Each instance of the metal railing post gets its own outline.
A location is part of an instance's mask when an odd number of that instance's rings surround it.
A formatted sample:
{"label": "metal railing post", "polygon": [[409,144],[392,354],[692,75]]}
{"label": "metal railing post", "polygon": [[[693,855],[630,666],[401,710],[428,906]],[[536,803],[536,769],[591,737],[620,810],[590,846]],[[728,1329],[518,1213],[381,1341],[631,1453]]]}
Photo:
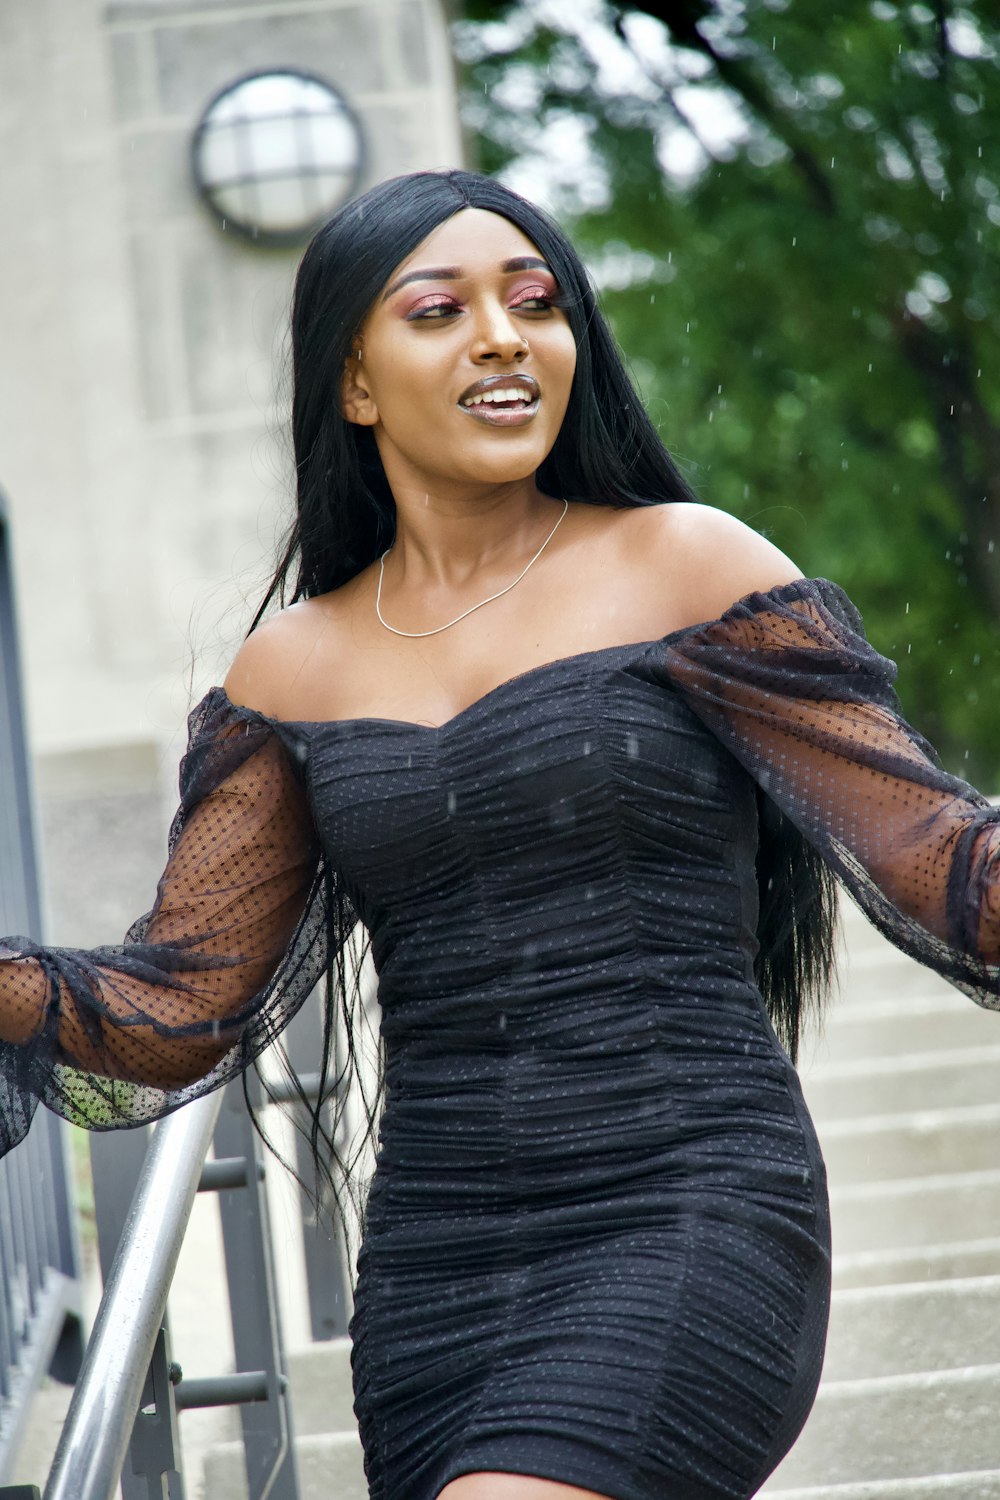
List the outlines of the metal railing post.
{"label": "metal railing post", "polygon": [[[260,1141],[247,1110],[239,1080],[229,1084],[215,1134],[215,1153],[224,1161],[243,1160],[246,1174],[242,1186],[220,1189],[219,1201],[230,1301],[236,1370],[260,1373],[266,1399],[240,1406],[249,1500],[298,1500],[299,1491],[292,1418],[274,1274],[270,1223]],[[259,1085],[251,1072],[246,1083],[259,1097]],[[181,1402],[185,1397],[183,1380],[177,1392]]]}
{"label": "metal railing post", "polygon": [[[82,1291],[71,1178],[66,1153],[68,1126],[40,1109],[24,1142],[0,1164],[0,1485],[8,1474],[23,1438],[33,1393],[47,1371],[62,1381],[75,1380],[82,1356]],[[42,923],[30,765],[23,712],[10,539],[5,498],[0,491],[0,934],[23,933],[40,939]]]}
{"label": "metal railing post", "polygon": [[[103,1281],[107,1285],[115,1255],[122,1240],[131,1207],[142,1173],[153,1133],[149,1126],[127,1130],[92,1134],[90,1141],[90,1151],[99,1258]],[[174,1471],[168,1480],[168,1500],[184,1500],[184,1488],[179,1468],[173,1407],[164,1426],[160,1424],[160,1413],[143,1414],[144,1398],[130,1440],[130,1453],[123,1466],[120,1482],[122,1500],[150,1500],[149,1469],[154,1461],[164,1466],[158,1473]],[[158,1341],[146,1380],[146,1386],[162,1393],[164,1383],[152,1381],[152,1371],[157,1361]],[[164,1311],[159,1340],[169,1339],[168,1317]],[[155,1429],[157,1441],[151,1444],[147,1437],[150,1427]],[[163,1482],[151,1492],[159,1500]],[[175,1440],[169,1453],[166,1448],[170,1439]]]}
{"label": "metal railing post", "polygon": [[[319,1214],[302,1186],[298,1186],[311,1334],[314,1340],[323,1341],[346,1335],[352,1308],[350,1281],[346,1249],[338,1229],[332,1205],[327,1205],[328,1212]],[[322,1054],[322,1012],[317,1002],[302,1007],[287,1029],[283,1038],[289,1061],[300,1077],[308,1075]],[[308,1139],[304,1133],[308,1118],[304,1106],[296,1104],[295,1114],[302,1127],[295,1129],[295,1167],[302,1182],[310,1182],[314,1176],[314,1168]]]}
{"label": "metal railing post", "polygon": [[119,1249],[116,1254],[89,1345],[84,1369],[73,1396],[44,1494],[46,1500],[113,1500],[164,1312],[166,1299],[204,1161],[222,1102],[221,1090],[197,1100],[160,1123],[155,1132]]}

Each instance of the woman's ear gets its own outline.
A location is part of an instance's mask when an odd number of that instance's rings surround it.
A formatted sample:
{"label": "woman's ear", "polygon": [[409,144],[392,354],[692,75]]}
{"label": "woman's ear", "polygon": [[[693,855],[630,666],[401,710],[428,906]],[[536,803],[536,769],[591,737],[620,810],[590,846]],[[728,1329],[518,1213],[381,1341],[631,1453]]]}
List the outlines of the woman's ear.
{"label": "woman's ear", "polygon": [[374,426],[378,420],[378,411],[365,378],[362,362],[360,342],[356,342],[345,363],[340,390],[340,401],[342,414],[347,421],[359,425]]}

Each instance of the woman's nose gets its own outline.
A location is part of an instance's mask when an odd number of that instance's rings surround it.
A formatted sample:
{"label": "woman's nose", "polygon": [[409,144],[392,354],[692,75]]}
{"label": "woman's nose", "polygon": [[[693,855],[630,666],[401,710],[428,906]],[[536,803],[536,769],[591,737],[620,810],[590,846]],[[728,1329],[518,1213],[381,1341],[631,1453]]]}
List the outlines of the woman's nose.
{"label": "woman's nose", "polygon": [[513,363],[523,361],[528,352],[528,344],[505,307],[496,306],[483,309],[477,318],[472,351],[472,358],[477,361],[495,361],[499,363]]}

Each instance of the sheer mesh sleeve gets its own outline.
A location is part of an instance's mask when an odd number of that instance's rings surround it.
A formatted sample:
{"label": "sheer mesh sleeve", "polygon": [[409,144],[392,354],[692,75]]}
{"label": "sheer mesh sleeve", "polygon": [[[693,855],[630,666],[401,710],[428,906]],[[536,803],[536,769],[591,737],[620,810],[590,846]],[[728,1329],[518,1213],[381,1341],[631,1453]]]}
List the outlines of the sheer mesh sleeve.
{"label": "sheer mesh sleeve", "polygon": [[894,690],[895,666],[868,645],[858,612],[838,587],[824,580],[800,580],[738,601],[720,620],[666,637],[662,662],[665,676],[827,861],[874,924],[895,944],[989,1008],[1000,1008],[1000,812],[967,784],[943,771],[931,747],[902,719]]}
{"label": "sheer mesh sleeve", "polygon": [[332,932],[329,886],[298,768],[272,722],[232,705],[221,688],[212,690],[190,717],[188,750],[181,764],[179,809],[171,828],[168,861],[151,911],[132,926],[122,945],[83,951],[41,946],[24,938],[11,938],[0,947],[0,1153],[23,1138],[38,1100],[76,1123],[99,1129],[146,1122],[227,1081],[272,1041],[326,970],[332,942],[339,946],[344,935]]}

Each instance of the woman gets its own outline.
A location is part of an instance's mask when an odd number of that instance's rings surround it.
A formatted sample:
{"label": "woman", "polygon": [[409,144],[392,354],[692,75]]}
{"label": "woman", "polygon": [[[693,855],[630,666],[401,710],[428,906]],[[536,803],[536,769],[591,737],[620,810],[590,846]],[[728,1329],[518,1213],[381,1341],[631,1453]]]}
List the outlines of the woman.
{"label": "woman", "polygon": [[357,915],[371,933],[383,1020],[387,1095],[352,1324],[356,1401],[374,1500],[731,1500],[753,1494],[796,1437],[818,1384],[828,1304],[829,1248],[823,1164],[794,1073],[757,986],[793,1049],[801,994],[829,965],[830,898],[814,847],[888,935],[987,1005],[1000,994],[997,813],[942,770],[897,713],[890,665],[865,643],[857,614],[834,585],[807,581],[770,543],[691,497],[630,387],[575,254],[545,216],[502,187],[469,173],[424,173],[380,185],[320,231],[302,260],[293,317],[298,518],[268,604],[298,562],[293,604],[253,630],[226,679],[194,712],[169,863],[153,911],[118,950],[71,953],[13,940],[0,970],[10,1141],[23,1130],[33,1096],[97,1127],[146,1119],[229,1077],[271,1040],[335,955]]}

